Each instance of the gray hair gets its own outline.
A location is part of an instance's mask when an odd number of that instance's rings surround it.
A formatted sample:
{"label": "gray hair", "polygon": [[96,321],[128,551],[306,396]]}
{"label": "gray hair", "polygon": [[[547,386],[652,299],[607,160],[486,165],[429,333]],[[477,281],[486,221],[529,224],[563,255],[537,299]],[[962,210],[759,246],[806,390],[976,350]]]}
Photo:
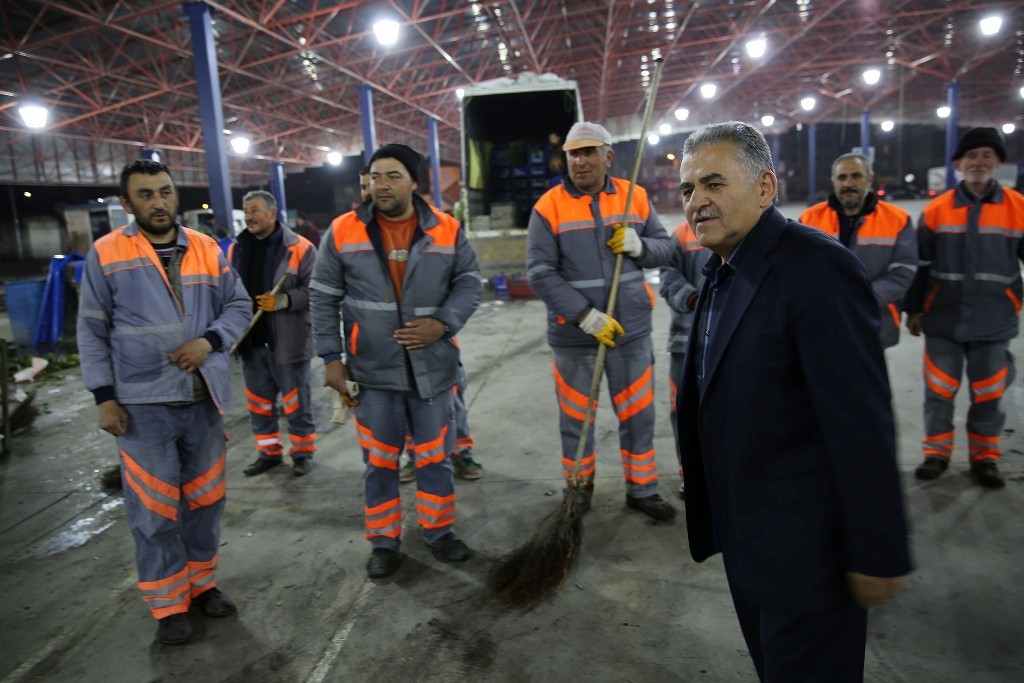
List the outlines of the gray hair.
{"label": "gray hair", "polygon": [[748,124],[736,120],[723,123],[709,124],[696,130],[685,140],[682,151],[682,156],[691,156],[704,147],[723,142],[735,144],[735,159],[744,169],[749,180],[754,183],[764,171],[770,171],[774,176],[775,171],[770,149],[763,135],[756,129]]}
{"label": "gray hair", "polygon": [[258,190],[254,191],[250,191],[243,196],[243,203],[250,200],[257,199],[262,199],[269,210],[276,215],[277,213],[277,203],[275,197],[269,192],[262,190]]}
{"label": "gray hair", "polygon": [[870,158],[860,153],[845,153],[836,158],[831,167],[831,176],[835,177],[836,169],[841,162],[851,160],[858,161],[862,164],[866,171],[866,176],[873,176],[873,171]]}

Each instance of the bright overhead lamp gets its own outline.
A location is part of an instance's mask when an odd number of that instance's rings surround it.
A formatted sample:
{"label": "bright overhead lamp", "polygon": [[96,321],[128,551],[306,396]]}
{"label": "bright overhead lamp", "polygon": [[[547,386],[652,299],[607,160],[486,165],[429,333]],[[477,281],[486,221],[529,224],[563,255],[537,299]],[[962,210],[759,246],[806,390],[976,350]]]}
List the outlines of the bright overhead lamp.
{"label": "bright overhead lamp", "polygon": [[1015,124],[1011,123],[1006,123],[1002,125],[1002,130],[1005,135],[1009,135],[1015,131]]}
{"label": "bright overhead lamp", "polygon": [[652,133],[652,134],[648,135],[647,140],[650,145],[657,145],[660,141],[660,136]]}
{"label": "bright overhead lamp", "polygon": [[671,125],[667,123],[662,123],[659,127],[659,131],[661,135],[668,135],[671,133],[672,129]]}
{"label": "bright overhead lamp", "polygon": [[772,115],[767,114],[761,117],[761,122],[763,126],[767,127],[771,127],[774,123],[775,119]]}
{"label": "bright overhead lamp", "polygon": [[936,113],[938,117],[944,119],[949,117],[951,113],[950,107],[946,106],[941,106],[936,109]]}
{"label": "bright overhead lamp", "polygon": [[866,84],[873,85],[879,82],[881,74],[878,69],[868,69],[863,72],[862,77]]}
{"label": "bright overhead lamp", "polygon": [[706,83],[700,86],[700,90],[701,96],[705,99],[710,99],[714,97],[717,90],[716,84],[712,83]]}
{"label": "bright overhead lamp", "polygon": [[980,20],[979,24],[983,35],[989,36],[994,35],[999,32],[1002,22],[1002,18],[998,16],[992,16],[986,17]]}
{"label": "bright overhead lamp", "polygon": [[666,159],[670,161],[674,161],[676,158],[675,154],[674,154],[670,152],[666,154]]}
{"label": "bright overhead lamp", "polygon": [[45,127],[48,115],[48,110],[44,107],[36,105],[27,105],[22,107],[18,110],[26,127],[36,129]]}
{"label": "bright overhead lamp", "polygon": [[28,191],[26,191],[22,194],[27,198],[31,198],[32,197],[32,193]]}
{"label": "bright overhead lamp", "polygon": [[767,45],[766,39],[762,37],[748,41],[744,46],[749,57],[756,59],[761,57],[765,54]]}
{"label": "bright overhead lamp", "polygon": [[806,97],[800,100],[800,104],[801,108],[806,111],[810,111],[813,110],[816,104],[816,101],[814,97]]}
{"label": "bright overhead lamp", "polygon": [[459,100],[463,99],[465,95],[465,89],[463,88],[457,88],[455,92],[456,95]]}
{"label": "bright overhead lamp", "polygon": [[1024,97],[1024,87],[1021,87],[1020,91],[1020,95],[1023,99]]}
{"label": "bright overhead lamp", "polygon": [[373,24],[373,29],[379,44],[386,46],[390,46],[397,43],[399,32],[399,25],[396,21],[388,19],[384,19],[378,21]]}
{"label": "bright overhead lamp", "polygon": [[[675,118],[679,121],[684,121],[688,118],[689,114],[689,110],[685,108],[677,108],[674,113]],[[1021,89],[1022,96],[1024,96],[1024,88]]]}
{"label": "bright overhead lamp", "polygon": [[327,160],[329,164],[333,166],[337,166],[341,164],[343,159],[343,155],[339,152],[335,151],[332,151],[327,154]]}
{"label": "bright overhead lamp", "polygon": [[250,141],[247,137],[241,136],[236,136],[231,139],[230,143],[233,150],[238,154],[245,154],[248,150],[250,145]]}
{"label": "bright overhead lamp", "polygon": [[880,125],[882,131],[887,132],[891,132],[894,128],[895,123],[891,120],[884,120]]}

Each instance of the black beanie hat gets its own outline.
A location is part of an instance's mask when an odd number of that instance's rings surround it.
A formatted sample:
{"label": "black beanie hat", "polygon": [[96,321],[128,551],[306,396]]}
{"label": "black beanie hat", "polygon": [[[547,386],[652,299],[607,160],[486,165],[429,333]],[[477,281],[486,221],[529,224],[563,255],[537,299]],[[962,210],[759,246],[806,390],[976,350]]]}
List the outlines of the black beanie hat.
{"label": "black beanie hat", "polygon": [[1001,161],[1005,162],[1007,157],[1002,138],[996,128],[990,127],[976,127],[967,131],[960,139],[952,159],[954,161],[958,160],[971,150],[983,147],[989,147],[993,149]]}
{"label": "black beanie hat", "polygon": [[420,154],[407,145],[396,143],[392,143],[381,146],[372,156],[368,165],[372,166],[373,162],[382,158],[390,158],[399,161],[406,169],[414,182],[418,182],[418,170],[423,158]]}

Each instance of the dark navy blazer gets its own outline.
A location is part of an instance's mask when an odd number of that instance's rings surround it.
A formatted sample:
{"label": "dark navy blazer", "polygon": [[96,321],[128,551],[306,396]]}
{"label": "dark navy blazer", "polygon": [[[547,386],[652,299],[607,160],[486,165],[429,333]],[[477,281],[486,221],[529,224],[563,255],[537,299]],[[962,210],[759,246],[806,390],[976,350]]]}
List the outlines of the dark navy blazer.
{"label": "dark navy blazer", "polygon": [[[696,333],[691,334],[677,404],[681,459],[685,472],[687,525],[691,555],[699,562],[722,550],[733,591],[761,609],[794,613],[819,611],[849,600],[845,571],[885,577],[901,576],[911,569],[886,365],[878,336],[878,307],[860,261],[837,241],[821,232],[787,219],[771,207],[745,239],[743,258],[733,278],[727,307],[718,320],[708,352],[706,382],[698,389],[694,370]],[[706,282],[697,306],[698,320],[708,299]]]}

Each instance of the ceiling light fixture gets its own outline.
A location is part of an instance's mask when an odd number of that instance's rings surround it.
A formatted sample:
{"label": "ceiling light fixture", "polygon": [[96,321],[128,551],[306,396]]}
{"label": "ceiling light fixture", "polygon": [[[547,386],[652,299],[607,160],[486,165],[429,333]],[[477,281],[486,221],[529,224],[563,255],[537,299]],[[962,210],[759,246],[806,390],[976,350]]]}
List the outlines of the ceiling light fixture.
{"label": "ceiling light fixture", "polygon": [[890,132],[894,129],[895,123],[891,120],[884,120],[880,125],[882,131],[886,132]]}
{"label": "ceiling light fixture", "polygon": [[343,156],[340,152],[336,151],[330,151],[326,156],[328,163],[333,166],[339,166],[342,162]]}
{"label": "ceiling light fixture", "polygon": [[766,38],[760,37],[746,42],[745,47],[746,51],[749,57],[756,59],[761,57],[765,54],[767,46]]}
{"label": "ceiling light fixture", "polygon": [[801,108],[806,111],[810,111],[813,110],[816,104],[816,101],[814,97],[806,97],[800,100],[800,104]]}
{"label": "ceiling light fixture", "polygon": [[[684,121],[688,118],[689,114],[689,110],[685,108],[677,108],[674,113],[675,118],[679,121]],[[1022,89],[1022,96],[1024,96],[1024,89]]]}
{"label": "ceiling light fixture", "polygon": [[1002,22],[1002,18],[998,16],[991,16],[983,18],[979,22],[982,34],[988,36],[994,35],[999,32]]}
{"label": "ceiling light fixture", "polygon": [[373,30],[379,44],[386,46],[390,46],[396,44],[399,36],[399,25],[396,21],[388,19],[383,19],[373,23]]}
{"label": "ceiling light fixture", "polygon": [[1011,123],[1006,123],[1002,125],[1002,130],[1005,135],[1009,135],[1015,131],[1015,124]]}
{"label": "ceiling light fixture", "polygon": [[657,145],[660,141],[660,136],[656,134],[650,134],[647,138],[648,143],[651,145]]}
{"label": "ceiling light fixture", "polygon": [[762,125],[766,127],[770,127],[774,124],[775,120],[774,116],[767,114],[761,117],[761,121]]}
{"label": "ceiling light fixture", "polygon": [[238,154],[245,154],[248,150],[250,145],[250,141],[247,137],[241,136],[236,136],[231,139],[230,143],[233,150]]}
{"label": "ceiling light fixture", "polygon": [[705,99],[710,99],[714,97],[716,93],[717,89],[716,84],[712,83],[706,83],[700,86],[700,90],[701,96]]}
{"label": "ceiling light fixture", "polygon": [[881,73],[878,69],[868,69],[863,72],[862,77],[866,84],[871,85],[878,83],[880,79]]}
{"label": "ceiling light fixture", "polygon": [[21,107],[18,111],[24,123],[28,128],[37,129],[45,127],[48,116],[48,110],[44,107],[37,105],[28,105]]}
{"label": "ceiling light fixture", "polygon": [[946,106],[941,106],[936,109],[936,113],[938,117],[944,119],[950,116],[951,112],[950,107]]}

